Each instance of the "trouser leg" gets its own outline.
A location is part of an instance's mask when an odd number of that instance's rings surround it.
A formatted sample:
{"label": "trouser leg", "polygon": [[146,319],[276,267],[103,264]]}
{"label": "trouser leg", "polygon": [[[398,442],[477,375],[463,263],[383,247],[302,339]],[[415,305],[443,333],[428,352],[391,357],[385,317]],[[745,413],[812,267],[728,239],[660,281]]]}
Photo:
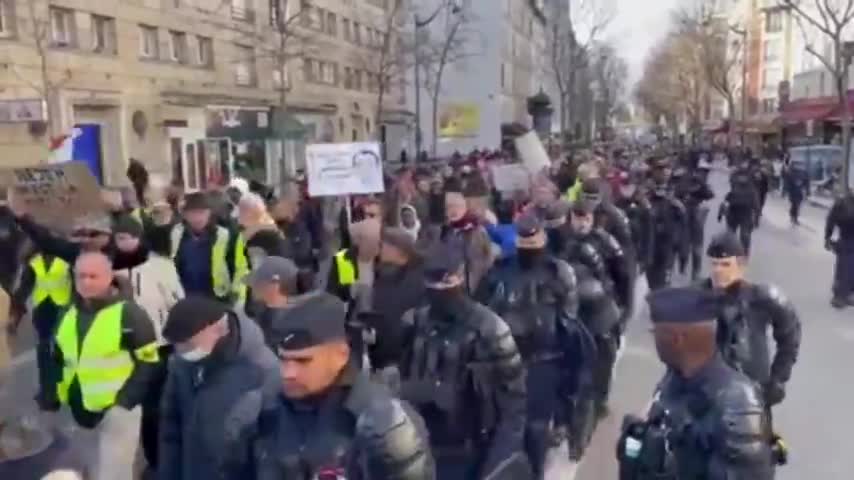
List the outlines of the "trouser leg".
{"label": "trouser leg", "polygon": [[142,405],[142,416],[140,432],[141,445],[148,467],[152,470],[156,470],[158,462],[160,403],[168,371],[167,367],[168,357],[171,353],[169,347],[160,347],[160,363]]}
{"label": "trouser leg", "polygon": [[134,478],[134,463],[139,441],[139,432],[141,420],[141,408],[138,407],[129,411],[119,407],[113,407],[96,428],[97,436],[97,458],[91,476],[91,480],[107,480],[130,479]]}
{"label": "trouser leg", "polygon": [[616,359],[617,347],[615,339],[610,336],[597,336],[596,340],[598,357],[594,377],[594,386],[595,390],[597,411],[601,411],[607,404],[610,392],[614,366]]}
{"label": "trouser leg", "polygon": [[556,364],[543,362],[529,364],[528,368],[527,385],[528,398],[527,403],[527,419],[525,441],[525,449],[534,473],[534,478],[542,480],[545,474],[546,460],[550,442],[550,425],[555,416],[556,408],[558,404],[560,381],[560,370]]}

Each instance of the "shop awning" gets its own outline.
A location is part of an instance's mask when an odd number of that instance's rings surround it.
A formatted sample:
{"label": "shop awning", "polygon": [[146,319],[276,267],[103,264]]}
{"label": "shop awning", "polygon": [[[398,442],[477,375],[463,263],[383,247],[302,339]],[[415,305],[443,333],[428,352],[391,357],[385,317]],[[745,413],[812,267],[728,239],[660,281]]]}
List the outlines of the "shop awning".
{"label": "shop awning", "polygon": [[796,100],[786,105],[780,114],[780,119],[783,124],[797,124],[806,122],[811,120],[814,121],[824,120],[832,111],[837,105],[837,100],[833,97],[823,97],[819,98],[813,98]]}

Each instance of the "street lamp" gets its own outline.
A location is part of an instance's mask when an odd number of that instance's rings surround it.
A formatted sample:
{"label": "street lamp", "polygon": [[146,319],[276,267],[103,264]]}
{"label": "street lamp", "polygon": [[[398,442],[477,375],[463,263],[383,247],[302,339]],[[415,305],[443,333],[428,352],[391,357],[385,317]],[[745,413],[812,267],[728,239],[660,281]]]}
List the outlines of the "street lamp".
{"label": "street lamp", "polygon": [[415,135],[416,147],[415,158],[417,163],[422,148],[423,138],[421,123],[421,82],[420,42],[419,29],[429,26],[447,6],[451,6],[451,13],[456,14],[460,12],[460,8],[455,0],[443,0],[442,2],[431,15],[424,20],[420,20],[417,13],[414,14],[414,48],[415,66],[414,78],[415,84],[415,110],[416,130]]}
{"label": "street lamp", "polygon": [[741,146],[743,150],[746,145],[746,131],[747,127],[746,123],[747,99],[747,85],[748,69],[747,65],[748,51],[747,39],[748,33],[746,29],[739,29],[734,26],[728,26],[733,33],[742,37],[742,89],[741,130]]}

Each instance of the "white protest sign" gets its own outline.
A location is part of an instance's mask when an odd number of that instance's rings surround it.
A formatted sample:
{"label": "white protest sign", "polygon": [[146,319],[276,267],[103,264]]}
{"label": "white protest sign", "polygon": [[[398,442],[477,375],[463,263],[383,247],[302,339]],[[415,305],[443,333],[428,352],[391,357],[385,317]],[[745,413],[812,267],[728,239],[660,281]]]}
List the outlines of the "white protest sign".
{"label": "white protest sign", "polygon": [[308,146],[306,150],[306,167],[309,193],[310,197],[379,193],[384,191],[383,172],[380,151],[380,145],[376,143],[341,143],[339,144],[313,144]]}
{"label": "white protest sign", "polygon": [[549,167],[551,163],[548,155],[540,139],[534,131],[529,132],[516,138],[515,143],[516,148],[525,166],[531,174],[535,174],[539,173],[545,168]]}
{"label": "white protest sign", "polygon": [[499,165],[492,167],[492,173],[494,186],[499,191],[504,192],[527,191],[530,186],[530,174],[526,168],[520,164],[513,164],[509,165]]}

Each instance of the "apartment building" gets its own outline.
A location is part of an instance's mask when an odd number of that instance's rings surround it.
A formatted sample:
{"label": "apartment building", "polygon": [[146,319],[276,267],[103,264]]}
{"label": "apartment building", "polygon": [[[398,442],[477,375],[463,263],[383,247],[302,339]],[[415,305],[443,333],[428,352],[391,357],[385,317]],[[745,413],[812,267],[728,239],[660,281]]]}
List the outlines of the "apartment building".
{"label": "apartment building", "polygon": [[[548,76],[546,26],[542,0],[498,0],[489,2],[477,1],[462,1],[457,3],[466,19],[465,56],[448,66],[444,74],[438,105],[437,155],[445,156],[457,151],[500,148],[502,142],[502,130],[507,131],[520,126],[531,127],[531,120],[527,110],[527,99],[546,87]],[[417,93],[410,76],[411,93],[409,106],[413,110],[416,94],[421,96],[421,124],[425,150],[431,150],[434,133],[432,114],[432,101],[429,80],[422,82],[422,90]],[[445,12],[424,28],[423,37],[431,39],[442,39],[456,20],[453,12]],[[420,18],[428,18],[442,2],[438,0],[417,1],[417,10]],[[455,121],[466,128],[449,128]]]}
{"label": "apartment building", "polygon": [[[129,158],[139,159],[152,171],[194,190],[225,179],[235,171],[268,181],[299,166],[305,142],[367,140],[377,133],[376,83],[365,68],[347,81],[347,60],[375,49],[376,33],[364,26],[384,14],[387,2],[379,0],[295,1],[271,0],[0,0],[0,149],[3,166],[34,164],[48,160],[48,146],[63,134],[74,137],[74,159],[86,162],[105,185],[122,184]],[[291,43],[300,42],[283,62],[277,25],[295,18]],[[3,118],[3,111],[32,106],[33,121]],[[346,40],[344,19],[365,16],[356,29],[359,40]],[[289,105],[286,116],[279,109],[283,95]]]}

